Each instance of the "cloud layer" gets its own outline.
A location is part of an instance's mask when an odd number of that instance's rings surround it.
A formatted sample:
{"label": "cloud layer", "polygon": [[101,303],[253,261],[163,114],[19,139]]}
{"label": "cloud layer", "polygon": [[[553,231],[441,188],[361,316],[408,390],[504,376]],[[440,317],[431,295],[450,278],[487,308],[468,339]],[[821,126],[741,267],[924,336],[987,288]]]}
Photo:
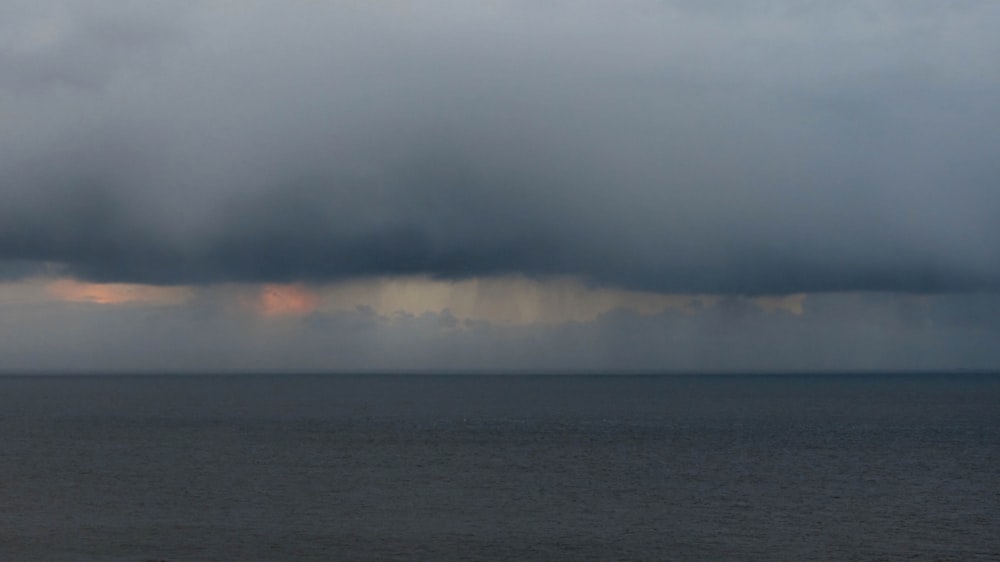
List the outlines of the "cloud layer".
{"label": "cloud layer", "polygon": [[1000,127],[1000,41],[991,22],[1000,20],[997,2],[847,2],[830,5],[781,1],[751,10],[736,2],[419,2],[284,2],[206,0],[173,5],[6,1],[0,14],[0,265],[0,275],[19,275],[42,263],[87,280],[160,284],[235,282],[319,282],[418,273],[444,279],[515,274],[531,277],[574,276],[595,284],[664,292],[767,294],[848,290],[951,292],[1000,289]]}
{"label": "cloud layer", "polygon": [[639,370],[663,372],[731,372],[997,369],[1000,364],[1000,299],[993,295],[813,295],[805,298],[802,315],[783,309],[767,310],[745,297],[724,297],[693,312],[671,307],[649,315],[617,308],[585,322],[517,324],[458,318],[449,311],[381,314],[369,307],[286,316],[263,316],[231,291],[211,295],[217,288],[197,289],[187,305],[126,303],[104,304],[93,299],[66,304],[23,295],[19,302],[6,302],[0,320],[0,372],[249,372],[494,371],[625,372]]}

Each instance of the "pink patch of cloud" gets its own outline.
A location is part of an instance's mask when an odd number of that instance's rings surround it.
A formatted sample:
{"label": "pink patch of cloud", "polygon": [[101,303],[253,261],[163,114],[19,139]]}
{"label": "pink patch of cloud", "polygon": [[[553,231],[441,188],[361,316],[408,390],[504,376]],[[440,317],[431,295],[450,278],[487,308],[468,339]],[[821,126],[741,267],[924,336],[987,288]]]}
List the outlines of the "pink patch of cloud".
{"label": "pink patch of cloud", "polygon": [[70,279],[60,279],[50,283],[45,287],[48,293],[58,299],[71,302],[84,302],[108,305],[135,303],[170,304],[181,302],[187,297],[188,292],[187,288],[173,287],[161,287],[145,285],[114,283],[94,283],[82,282]]}
{"label": "pink patch of cloud", "polygon": [[311,313],[317,309],[320,299],[317,295],[302,285],[296,284],[285,285],[279,284],[269,284],[262,287],[259,297],[258,307],[265,316],[290,316],[305,315]]}

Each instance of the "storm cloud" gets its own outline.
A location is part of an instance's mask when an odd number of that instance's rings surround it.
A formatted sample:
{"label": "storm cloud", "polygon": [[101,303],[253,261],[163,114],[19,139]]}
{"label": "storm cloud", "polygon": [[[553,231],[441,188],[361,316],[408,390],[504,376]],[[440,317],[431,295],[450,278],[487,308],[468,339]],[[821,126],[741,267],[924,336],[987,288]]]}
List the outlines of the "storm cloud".
{"label": "storm cloud", "polygon": [[495,275],[572,276],[596,285],[665,292],[763,294],[830,291],[962,292],[1000,289],[1000,43],[997,2],[771,2],[748,9],[744,3],[627,0],[623,2],[284,2],[203,0],[181,4],[62,1],[5,2],[0,11],[0,260],[0,275],[21,276],[35,264],[91,281],[184,284],[231,282],[323,282],[376,276],[425,275],[446,280]]}

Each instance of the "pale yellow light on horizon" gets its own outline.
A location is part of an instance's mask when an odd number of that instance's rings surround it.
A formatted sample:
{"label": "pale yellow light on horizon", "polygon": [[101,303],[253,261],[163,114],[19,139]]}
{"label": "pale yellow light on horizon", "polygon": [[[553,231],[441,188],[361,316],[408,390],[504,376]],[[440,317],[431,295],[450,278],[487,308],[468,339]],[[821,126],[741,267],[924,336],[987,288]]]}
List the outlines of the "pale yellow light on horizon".
{"label": "pale yellow light on horizon", "polygon": [[[628,310],[640,314],[657,314],[671,309],[690,315],[714,306],[723,298],[715,295],[666,294],[589,286],[578,280],[569,277],[540,280],[517,276],[481,278],[453,281],[414,276],[373,278],[322,285],[307,285],[299,283],[276,283],[261,285],[228,285],[209,287],[164,287],[136,284],[83,282],[67,278],[7,283],[0,295],[0,303],[51,300],[109,305],[136,304],[176,305],[187,302],[195,295],[224,303],[228,301],[250,309],[265,318],[296,317],[318,312],[343,312],[366,308],[383,317],[393,319],[402,314],[414,315],[448,313],[458,319],[515,325],[577,323],[591,322],[614,310]],[[747,298],[749,302],[768,313],[785,313],[801,316],[806,294]]]}
{"label": "pale yellow light on horizon", "polygon": [[752,302],[766,312],[784,311],[792,314],[796,316],[800,316],[804,313],[803,305],[806,298],[805,294],[800,293],[791,295],[779,296],[763,296],[752,299]]}
{"label": "pale yellow light on horizon", "polygon": [[319,309],[331,311],[347,311],[366,306],[381,316],[391,317],[399,312],[416,315],[447,311],[460,320],[477,320],[510,324],[550,324],[593,321],[602,315],[617,309],[627,309],[642,314],[655,314],[671,308],[691,314],[698,306],[708,307],[715,303],[719,297],[703,295],[662,294],[590,287],[572,278],[537,280],[522,277],[511,276],[450,281],[418,277],[381,278],[346,282],[322,288],[323,302]]}

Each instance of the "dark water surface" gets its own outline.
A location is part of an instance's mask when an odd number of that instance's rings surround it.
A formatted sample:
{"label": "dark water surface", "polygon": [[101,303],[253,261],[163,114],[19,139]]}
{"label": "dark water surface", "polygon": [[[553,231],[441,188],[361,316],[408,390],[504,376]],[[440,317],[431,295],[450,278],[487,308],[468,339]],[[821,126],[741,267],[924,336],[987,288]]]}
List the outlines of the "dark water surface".
{"label": "dark water surface", "polygon": [[0,377],[0,561],[445,560],[1000,560],[1000,375],[734,376],[174,376]]}

